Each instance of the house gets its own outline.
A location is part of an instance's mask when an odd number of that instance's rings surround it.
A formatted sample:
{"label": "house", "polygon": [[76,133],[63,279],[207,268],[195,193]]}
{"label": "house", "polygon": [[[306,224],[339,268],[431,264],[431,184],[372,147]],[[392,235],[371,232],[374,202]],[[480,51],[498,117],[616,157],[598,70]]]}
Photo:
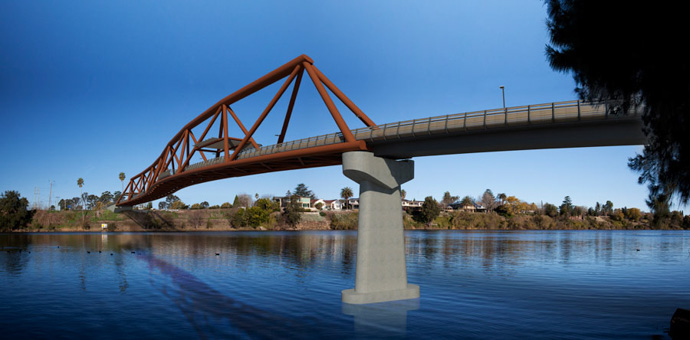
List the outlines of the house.
{"label": "house", "polygon": [[[290,202],[291,201],[291,197],[287,196],[282,196],[284,197],[274,197],[271,199],[275,202],[279,203],[281,209],[286,207]],[[310,209],[311,207],[311,198],[309,197],[302,197],[298,196],[298,201],[301,208],[306,209]]]}
{"label": "house", "polygon": [[349,209],[359,209],[359,202],[358,198],[349,198],[348,201],[348,205]]}
{"label": "house", "polygon": [[341,210],[343,207],[342,201],[338,199],[334,200],[324,200],[325,205],[325,209],[330,210]]}
{"label": "house", "polygon": [[454,202],[449,205],[453,210],[460,210],[468,212],[486,212],[487,209],[482,205],[478,203],[474,202],[470,204],[462,204],[462,200],[459,200]]}
{"label": "house", "polygon": [[424,201],[409,200],[403,199],[401,203],[402,205],[402,209],[406,211],[409,211],[420,210]]}
{"label": "house", "polygon": [[322,199],[311,199],[310,201],[310,205],[311,209],[316,210],[321,210],[326,209],[326,202]]}

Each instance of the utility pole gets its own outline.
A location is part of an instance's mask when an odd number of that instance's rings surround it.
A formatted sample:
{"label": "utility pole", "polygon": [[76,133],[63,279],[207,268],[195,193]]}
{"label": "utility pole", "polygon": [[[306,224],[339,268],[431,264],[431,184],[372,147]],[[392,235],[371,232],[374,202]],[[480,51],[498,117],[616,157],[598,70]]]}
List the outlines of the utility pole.
{"label": "utility pole", "polygon": [[54,183],[54,181],[52,180],[49,181],[50,185],[49,198],[48,210],[50,210],[52,206],[52,186]]}
{"label": "utility pole", "polygon": [[40,206],[39,202],[40,198],[40,189],[39,187],[35,187],[34,194],[34,201],[33,208],[34,210],[38,210]]}

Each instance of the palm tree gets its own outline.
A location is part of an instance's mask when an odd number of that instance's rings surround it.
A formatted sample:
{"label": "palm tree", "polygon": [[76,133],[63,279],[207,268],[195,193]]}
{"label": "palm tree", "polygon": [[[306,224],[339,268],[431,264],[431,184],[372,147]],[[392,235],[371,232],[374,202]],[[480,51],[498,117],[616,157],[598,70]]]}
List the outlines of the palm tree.
{"label": "palm tree", "polygon": [[77,183],[80,188],[80,195],[82,206],[82,210],[83,224],[85,220],[84,209],[85,208],[84,205],[83,190],[82,188],[84,184],[84,181],[82,177],[78,178]]}
{"label": "palm tree", "polygon": [[125,173],[124,172],[120,172],[119,175],[119,179],[121,180],[122,186],[122,191],[124,191],[124,181],[126,177]]}
{"label": "palm tree", "polygon": [[502,206],[504,204],[506,199],[507,199],[507,195],[504,193],[499,193],[497,196],[497,197],[500,201]]}
{"label": "palm tree", "polygon": [[352,188],[348,187],[344,187],[341,191],[341,197],[345,200],[345,204],[346,208],[346,210],[349,204],[349,198],[353,196],[353,193]]}

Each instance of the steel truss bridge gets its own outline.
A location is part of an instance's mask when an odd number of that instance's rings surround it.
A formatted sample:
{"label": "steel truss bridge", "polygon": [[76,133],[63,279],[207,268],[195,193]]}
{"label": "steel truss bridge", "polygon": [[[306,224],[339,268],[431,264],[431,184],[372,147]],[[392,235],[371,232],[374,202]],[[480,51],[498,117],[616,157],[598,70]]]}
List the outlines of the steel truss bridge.
{"label": "steel truss bridge", "polygon": [[[369,151],[380,157],[392,159],[403,159],[420,156],[497,151],[571,147],[626,145],[637,145],[646,143],[639,111],[615,115],[608,103],[588,103],[572,101],[512,107],[431,117],[377,125],[322,73],[308,56],[301,55],[219,101],[183,127],[168,143],[150,166],[131,178],[118,202],[117,206],[131,206],[159,199],[191,185],[221,179],[271,172],[342,164],[342,153],[353,151]],[[287,129],[305,70],[339,129],[339,132],[284,142]],[[263,88],[287,78],[251,128],[247,129],[230,106]],[[252,137],[278,101],[294,81],[292,91],[280,134],[275,144],[261,146]],[[325,88],[331,91],[366,127],[350,130]],[[231,119],[243,133],[242,137],[231,137],[228,132]]]}

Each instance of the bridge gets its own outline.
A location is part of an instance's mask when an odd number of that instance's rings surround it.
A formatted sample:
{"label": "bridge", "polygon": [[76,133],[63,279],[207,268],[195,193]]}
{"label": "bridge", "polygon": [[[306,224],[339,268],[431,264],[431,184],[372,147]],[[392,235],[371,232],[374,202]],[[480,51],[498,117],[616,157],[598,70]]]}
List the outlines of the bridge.
{"label": "bridge", "polygon": [[[613,104],[572,101],[512,107],[423,118],[377,125],[316,67],[308,56],[301,55],[217,102],[186,125],[171,139],[151,165],[131,178],[117,203],[117,207],[129,207],[164,197],[188,186],[215,180],[272,172],[342,164],[344,175],[360,184],[360,201],[357,266],[355,288],[343,291],[343,302],[359,304],[419,297],[419,287],[407,283],[400,201],[400,185],[414,178],[414,163],[412,157],[480,152],[554,148],[629,145],[646,144],[640,112],[617,113]],[[305,70],[339,129],[330,134],[289,141],[284,140]],[[283,84],[251,127],[247,129],[230,106],[283,79]],[[275,144],[260,145],[252,137],[291,84],[292,90],[280,133]],[[361,128],[350,129],[337,108],[327,89],[339,100],[365,125]],[[242,132],[236,137],[229,136],[230,126]]]}

